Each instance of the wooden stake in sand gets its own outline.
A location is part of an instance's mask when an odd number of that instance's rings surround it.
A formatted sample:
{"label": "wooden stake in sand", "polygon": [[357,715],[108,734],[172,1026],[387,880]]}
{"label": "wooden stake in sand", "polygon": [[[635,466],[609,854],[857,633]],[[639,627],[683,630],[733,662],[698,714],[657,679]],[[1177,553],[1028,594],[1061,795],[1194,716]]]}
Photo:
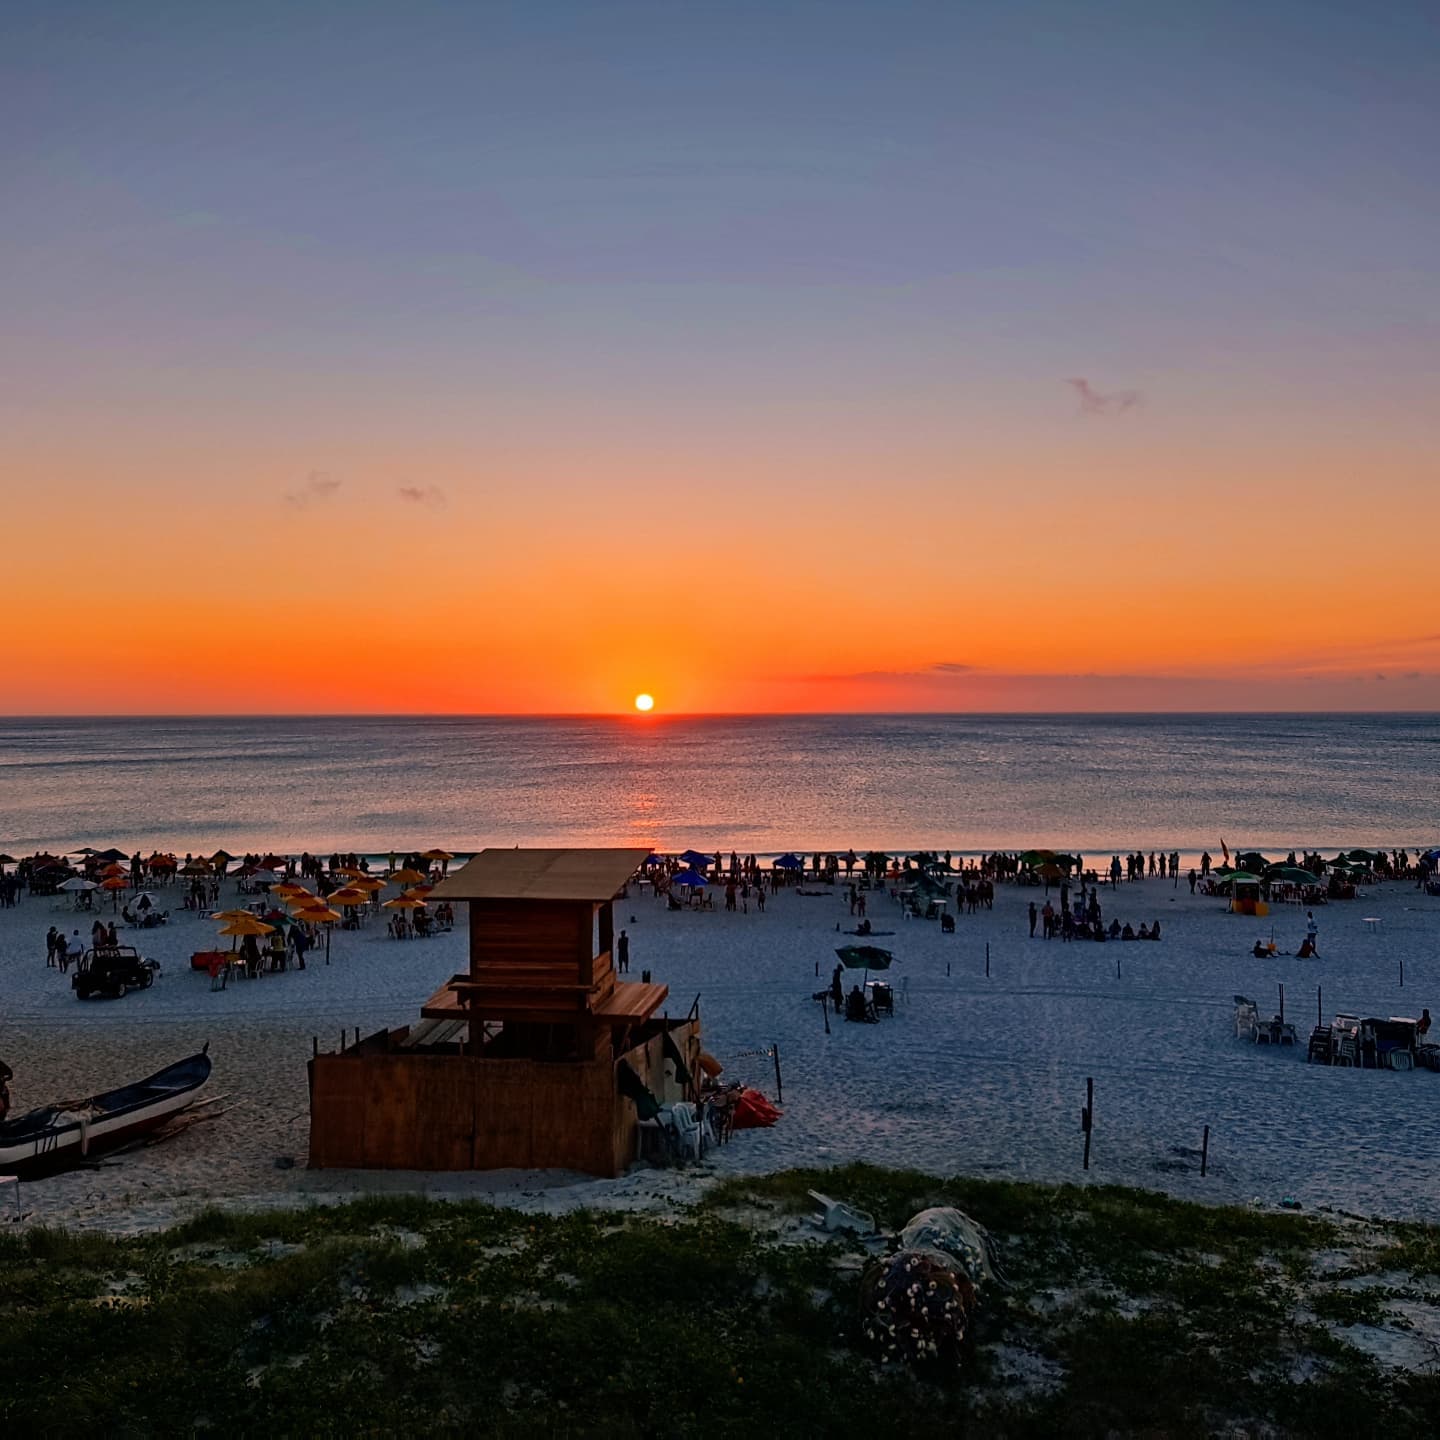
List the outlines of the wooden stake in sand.
{"label": "wooden stake in sand", "polygon": [[783,1104],[783,1090],[782,1086],[780,1054],[778,1044],[772,1044],[772,1049],[777,1093],[776,1098],[777,1104]]}
{"label": "wooden stake in sand", "polygon": [[1203,1129],[1202,1140],[1200,1174],[1202,1178],[1206,1176],[1208,1163],[1208,1146],[1210,1131],[1210,1127],[1206,1124]]}
{"label": "wooden stake in sand", "polygon": [[1087,1097],[1086,1104],[1082,1111],[1082,1128],[1084,1135],[1084,1145],[1083,1168],[1088,1171],[1090,1165],[1091,1143],[1091,1138],[1093,1126],[1093,1103],[1094,1085],[1093,1078],[1087,1078]]}

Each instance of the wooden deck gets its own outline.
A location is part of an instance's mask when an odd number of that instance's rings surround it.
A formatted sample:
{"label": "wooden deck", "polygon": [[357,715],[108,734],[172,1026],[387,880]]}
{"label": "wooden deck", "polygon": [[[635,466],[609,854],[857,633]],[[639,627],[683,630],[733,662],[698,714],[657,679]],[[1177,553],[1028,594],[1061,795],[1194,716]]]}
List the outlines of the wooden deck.
{"label": "wooden deck", "polygon": [[649,983],[619,982],[609,996],[597,1005],[592,1012],[593,1018],[614,1025],[632,1024],[647,1019],[656,1012],[668,997],[668,985]]}

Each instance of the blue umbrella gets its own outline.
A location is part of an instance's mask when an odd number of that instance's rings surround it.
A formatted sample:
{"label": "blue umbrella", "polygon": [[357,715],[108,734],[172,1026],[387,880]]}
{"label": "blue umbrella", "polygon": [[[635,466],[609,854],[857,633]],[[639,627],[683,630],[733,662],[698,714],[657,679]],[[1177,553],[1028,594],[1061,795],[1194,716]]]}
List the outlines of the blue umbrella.
{"label": "blue umbrella", "polygon": [[705,877],[692,869],[687,869],[676,874],[670,881],[672,886],[693,887],[705,887],[708,883]]}
{"label": "blue umbrella", "polygon": [[1433,867],[1440,863],[1440,847],[1429,851],[1422,857],[1423,861]]}
{"label": "blue umbrella", "polygon": [[791,852],[777,858],[773,863],[773,867],[791,870],[804,869],[804,861]]}
{"label": "blue umbrella", "polygon": [[686,850],[679,858],[682,863],[689,867],[702,866],[707,866],[711,863],[712,857],[706,854],[702,854],[693,850]]}
{"label": "blue umbrella", "polygon": [[642,864],[647,867],[664,864],[664,857],[657,853],[652,853]]}

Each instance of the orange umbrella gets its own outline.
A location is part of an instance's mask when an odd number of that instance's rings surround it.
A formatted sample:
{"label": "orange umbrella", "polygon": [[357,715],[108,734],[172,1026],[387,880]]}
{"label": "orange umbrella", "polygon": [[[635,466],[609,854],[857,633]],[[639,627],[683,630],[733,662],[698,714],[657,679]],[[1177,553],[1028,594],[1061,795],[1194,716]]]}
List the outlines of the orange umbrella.
{"label": "orange umbrella", "polygon": [[427,876],[412,868],[404,868],[391,874],[389,878],[390,882],[403,885],[408,885],[425,881]]}
{"label": "orange umbrella", "polygon": [[435,886],[428,884],[409,887],[404,893],[409,897],[423,900],[428,898],[429,894]]}
{"label": "orange umbrella", "polygon": [[455,858],[453,854],[442,849],[436,848],[423,853],[421,858],[433,861],[447,861]]}
{"label": "orange umbrella", "polygon": [[367,873],[358,867],[345,865],[338,867],[335,873],[351,878],[362,877]]}
{"label": "orange umbrella", "polygon": [[122,875],[109,877],[101,882],[101,888],[110,891],[119,891],[129,888],[129,881]]}
{"label": "orange umbrella", "polygon": [[223,936],[254,936],[267,935],[274,932],[275,927],[264,923],[252,915],[247,914],[242,918],[232,919],[217,932]]}
{"label": "orange umbrella", "polygon": [[383,908],[404,909],[416,909],[425,908],[426,902],[422,900],[409,895],[404,895],[383,903]]}
{"label": "orange umbrella", "polygon": [[339,912],[324,906],[297,910],[294,914],[294,918],[301,921],[314,924],[338,921],[342,918]]}
{"label": "orange umbrella", "polygon": [[103,876],[110,877],[122,876],[126,873],[125,869],[117,863],[112,862],[101,872]]}
{"label": "orange umbrella", "polygon": [[293,882],[284,882],[270,887],[270,894],[284,896],[296,896],[310,893],[305,887]]}
{"label": "orange umbrella", "polygon": [[327,903],[332,906],[352,907],[364,905],[369,902],[369,895],[363,891],[349,888],[345,888],[332,893],[327,898]]}
{"label": "orange umbrella", "polygon": [[372,894],[383,889],[385,882],[375,878],[361,876],[361,877],[352,879],[346,888],[365,891]]}

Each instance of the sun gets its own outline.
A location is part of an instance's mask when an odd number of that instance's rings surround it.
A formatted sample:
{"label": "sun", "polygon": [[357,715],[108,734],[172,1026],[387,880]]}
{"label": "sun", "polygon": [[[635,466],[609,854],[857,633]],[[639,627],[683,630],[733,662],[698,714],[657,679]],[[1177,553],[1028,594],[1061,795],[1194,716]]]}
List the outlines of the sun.
{"label": "sun", "polygon": [[643,713],[649,712],[654,708],[655,702],[653,696],[647,693],[641,693],[635,696],[634,702],[634,706],[636,710]]}

